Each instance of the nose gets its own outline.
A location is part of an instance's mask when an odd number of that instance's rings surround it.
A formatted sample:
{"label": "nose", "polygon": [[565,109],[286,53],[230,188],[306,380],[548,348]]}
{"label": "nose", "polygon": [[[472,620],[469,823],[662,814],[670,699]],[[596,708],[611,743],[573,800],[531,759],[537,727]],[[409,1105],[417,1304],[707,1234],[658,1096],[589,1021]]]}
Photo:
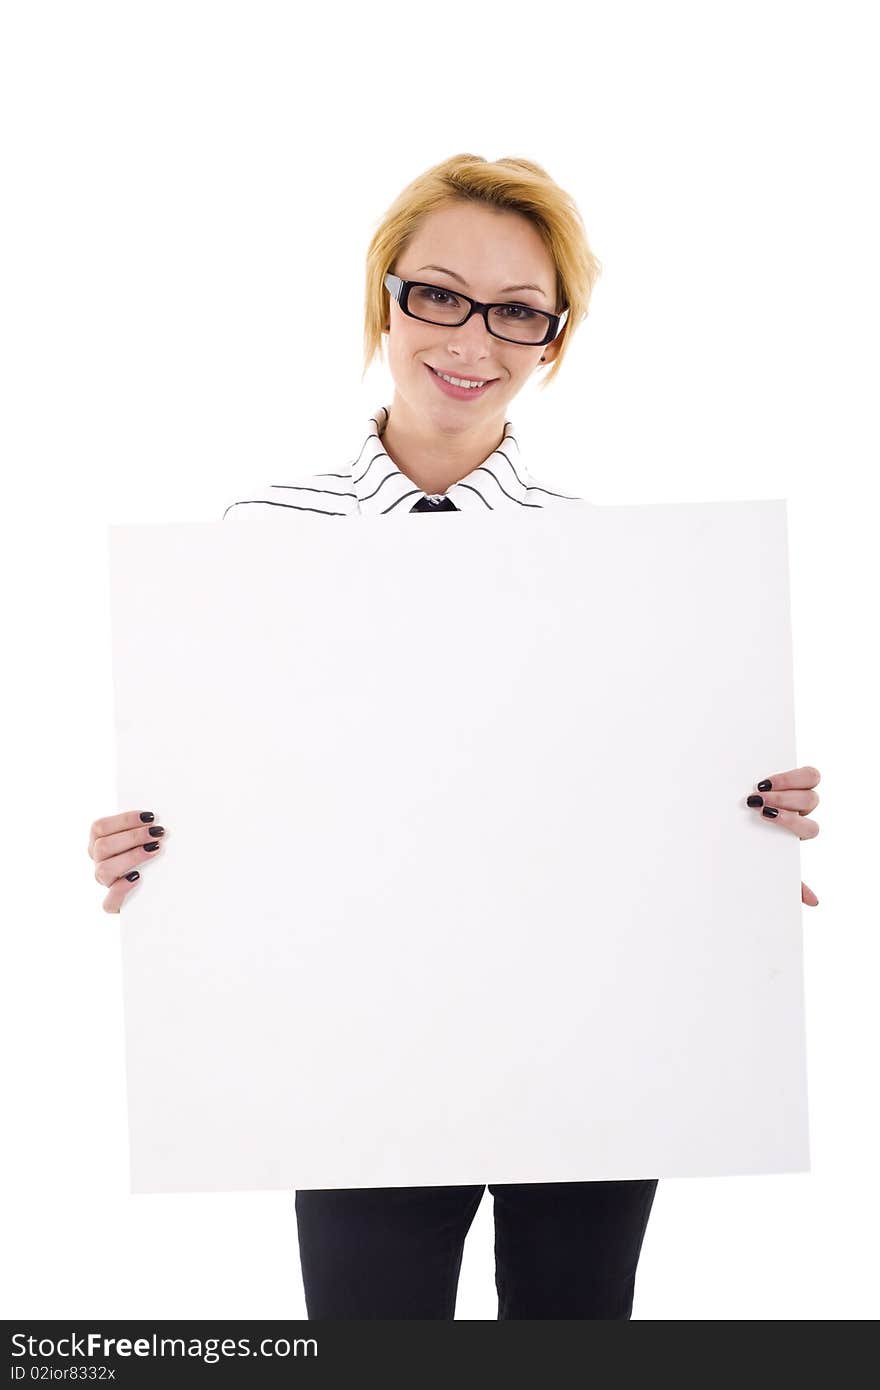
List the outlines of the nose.
{"label": "nose", "polygon": [[496,341],[489,332],[485,320],[481,314],[474,312],[466,323],[450,330],[449,346],[461,356],[473,361],[491,354],[494,350],[493,344]]}

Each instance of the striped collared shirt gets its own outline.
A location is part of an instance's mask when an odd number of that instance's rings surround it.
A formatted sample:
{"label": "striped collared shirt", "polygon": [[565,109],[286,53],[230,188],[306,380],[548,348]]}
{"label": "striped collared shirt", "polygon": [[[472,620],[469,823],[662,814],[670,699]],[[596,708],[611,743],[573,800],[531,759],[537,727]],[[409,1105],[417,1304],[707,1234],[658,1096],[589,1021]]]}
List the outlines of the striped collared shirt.
{"label": "striped collared shirt", "polygon": [[526,470],[511,421],[506,421],[501,444],[477,467],[449,488],[446,494],[425,494],[400,470],[382,446],[381,437],[389,417],[389,408],[382,406],[368,422],[367,433],[355,458],[342,471],[314,474],[288,484],[269,484],[255,495],[229,504],[223,515],[225,519],[254,519],[272,514],[282,516],[301,511],[334,516],[408,514],[420,500],[447,497],[456,509],[462,511],[516,507],[545,508],[549,506],[564,507],[584,500],[542,486]]}

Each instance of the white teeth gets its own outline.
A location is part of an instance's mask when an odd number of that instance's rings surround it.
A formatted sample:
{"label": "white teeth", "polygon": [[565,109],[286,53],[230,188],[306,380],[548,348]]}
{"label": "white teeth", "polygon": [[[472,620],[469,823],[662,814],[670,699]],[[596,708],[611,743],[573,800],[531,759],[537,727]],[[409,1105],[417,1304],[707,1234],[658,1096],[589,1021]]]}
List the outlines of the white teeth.
{"label": "white teeth", "polygon": [[465,379],[461,379],[449,376],[438,371],[436,374],[446,381],[461,387],[474,388],[482,386],[486,382],[482,381],[472,381]]}

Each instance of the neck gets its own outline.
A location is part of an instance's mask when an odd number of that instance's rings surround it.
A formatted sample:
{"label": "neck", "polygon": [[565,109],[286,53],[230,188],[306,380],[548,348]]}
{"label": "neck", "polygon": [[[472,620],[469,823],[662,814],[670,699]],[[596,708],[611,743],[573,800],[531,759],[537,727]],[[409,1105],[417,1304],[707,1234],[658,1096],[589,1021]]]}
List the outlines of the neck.
{"label": "neck", "polygon": [[446,493],[450,487],[480,466],[501,443],[504,435],[504,416],[482,422],[480,427],[444,429],[430,419],[414,415],[405,402],[395,395],[381,439],[383,447],[396,465],[424,493]]}

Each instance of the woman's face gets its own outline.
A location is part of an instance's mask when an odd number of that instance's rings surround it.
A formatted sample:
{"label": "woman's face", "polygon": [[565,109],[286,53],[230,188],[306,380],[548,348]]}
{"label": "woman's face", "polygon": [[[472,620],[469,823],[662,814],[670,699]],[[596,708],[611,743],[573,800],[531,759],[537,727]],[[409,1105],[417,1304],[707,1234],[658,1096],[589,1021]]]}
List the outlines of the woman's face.
{"label": "woman's face", "polygon": [[[392,297],[388,346],[389,365],[395,384],[395,400],[402,397],[412,414],[427,418],[435,428],[453,433],[474,427],[483,432],[496,418],[503,423],[509,402],[514,398],[543,358],[549,363],[558,351],[558,340],[540,347],[504,341],[490,334],[482,315],[476,314],[459,327],[429,324],[406,315]],[[555,312],[556,273],[553,260],[532,222],[517,213],[457,202],[429,215],[390,269],[402,279],[424,282],[486,302],[514,302]],[[456,399],[443,391],[429,368],[468,380],[494,379],[493,384],[472,399]],[[531,285],[537,289],[510,288]]]}

